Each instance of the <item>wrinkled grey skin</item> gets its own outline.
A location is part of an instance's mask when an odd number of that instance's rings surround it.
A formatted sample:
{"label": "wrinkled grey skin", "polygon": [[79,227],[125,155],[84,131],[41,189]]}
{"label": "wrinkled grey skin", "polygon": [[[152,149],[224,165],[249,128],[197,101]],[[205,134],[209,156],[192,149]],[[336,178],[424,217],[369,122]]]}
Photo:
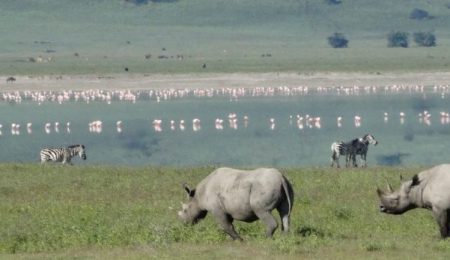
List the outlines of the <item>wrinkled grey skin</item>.
{"label": "wrinkled grey skin", "polygon": [[398,190],[394,191],[388,183],[388,193],[377,189],[377,192],[381,202],[380,207],[380,212],[391,214],[402,214],[410,209],[419,208],[425,208],[431,210],[435,219],[439,226],[441,238],[445,238],[449,237],[450,231],[450,164],[443,164],[424,171],[416,175],[410,180],[402,183]]}
{"label": "wrinkled grey skin", "polygon": [[271,237],[278,225],[271,212],[275,207],[280,215],[283,231],[287,232],[289,228],[290,216],[294,197],[292,187],[288,181],[278,170],[269,168],[261,168],[249,171],[240,170],[228,168],[219,168],[209,175],[198,184],[196,189],[192,190],[186,185],[183,186],[188,194],[188,201],[182,205],[182,210],[178,212],[179,218],[184,222],[190,224],[195,224],[200,220],[204,218],[208,212],[214,216],[223,230],[235,240],[242,240],[235,230],[232,223],[234,219],[246,222],[252,222],[260,218],[266,225],[266,236]]}

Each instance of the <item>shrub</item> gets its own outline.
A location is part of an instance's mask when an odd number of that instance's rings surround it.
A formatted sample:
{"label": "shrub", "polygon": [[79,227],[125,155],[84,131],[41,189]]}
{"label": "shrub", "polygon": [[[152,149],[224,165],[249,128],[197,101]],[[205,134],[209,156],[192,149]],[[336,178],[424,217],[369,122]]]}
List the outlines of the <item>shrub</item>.
{"label": "shrub", "polygon": [[329,5],[338,5],[342,3],[342,1],[340,0],[325,0],[325,2]]}
{"label": "shrub", "polygon": [[126,2],[131,3],[137,5],[144,5],[150,3],[148,2],[161,3],[169,3],[176,2],[179,0],[123,0]]}
{"label": "shrub", "polygon": [[348,44],[348,41],[343,34],[339,33],[334,33],[332,36],[328,37],[328,41],[330,45],[334,48],[347,48]]}
{"label": "shrub", "polygon": [[408,46],[408,33],[406,32],[396,31],[398,32],[392,32],[388,34],[388,47],[400,47],[407,48]]}
{"label": "shrub", "polygon": [[416,32],[418,33],[414,33],[413,37],[416,44],[420,46],[427,47],[432,47],[436,46],[436,38],[434,34],[430,32]]}
{"label": "shrub", "polygon": [[424,10],[415,8],[417,9],[415,9],[413,10],[410,15],[410,19],[420,20],[431,19],[435,17],[431,16],[430,16],[428,12]]}

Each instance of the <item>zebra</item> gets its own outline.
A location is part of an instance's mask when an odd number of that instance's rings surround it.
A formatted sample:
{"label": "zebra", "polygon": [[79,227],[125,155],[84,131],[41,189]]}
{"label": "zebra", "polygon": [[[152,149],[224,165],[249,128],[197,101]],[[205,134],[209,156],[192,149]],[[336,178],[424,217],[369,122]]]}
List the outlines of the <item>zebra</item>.
{"label": "zebra", "polygon": [[48,161],[58,162],[62,162],[64,164],[68,164],[73,165],[71,162],[71,158],[78,155],[78,156],[84,160],[86,160],[85,146],[84,145],[76,144],[77,145],[72,145],[67,147],[59,148],[43,148],[40,152],[41,164],[42,164]]}
{"label": "zebra", "polygon": [[367,134],[362,137],[354,139],[348,142],[339,141],[332,143],[331,148],[332,153],[331,160],[332,160],[331,167],[335,165],[339,168],[340,167],[339,163],[339,159],[340,155],[346,155],[346,167],[350,167],[350,160],[354,166],[352,167],[357,167],[356,159],[356,155],[360,155],[360,161],[364,163],[363,167],[367,167],[367,163],[366,158],[369,144],[377,145],[379,143],[375,139],[372,134]]}
{"label": "zebra", "polygon": [[353,141],[348,142],[338,141],[333,143],[332,142],[331,149],[332,153],[331,158],[331,167],[332,167],[336,164],[336,168],[340,168],[339,159],[340,155],[345,155],[346,159],[346,167],[349,167],[350,161],[350,159],[353,159],[353,167],[356,164],[354,158],[353,154],[357,153],[356,152],[355,147],[352,146]]}
{"label": "zebra", "polygon": [[366,158],[368,150],[369,144],[371,144],[375,146],[379,143],[378,142],[374,137],[374,136],[370,134],[367,134],[362,137],[358,138],[354,145],[355,147],[355,153],[353,156],[353,160],[355,167],[356,165],[356,155],[360,155],[360,161],[362,165],[362,167],[367,167],[367,163]]}

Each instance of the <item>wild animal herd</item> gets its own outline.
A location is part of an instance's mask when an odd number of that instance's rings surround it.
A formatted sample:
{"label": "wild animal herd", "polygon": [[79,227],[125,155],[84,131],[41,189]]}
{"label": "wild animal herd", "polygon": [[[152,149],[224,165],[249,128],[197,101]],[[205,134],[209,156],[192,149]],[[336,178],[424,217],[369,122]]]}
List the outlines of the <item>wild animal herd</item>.
{"label": "wild animal herd", "polygon": [[[249,222],[260,220],[266,225],[266,236],[270,238],[278,227],[278,223],[272,214],[273,209],[277,210],[280,216],[282,230],[288,233],[294,198],[294,188],[288,180],[279,170],[272,168],[260,168],[252,170],[242,170],[230,168],[218,168],[205,178],[192,190],[186,183],[183,187],[187,194],[187,202],[182,204],[182,209],[178,212],[178,216],[183,223],[195,225],[209,213],[214,216],[222,230],[234,240],[243,240],[232,225],[234,220]],[[383,213],[399,215],[416,208],[430,209],[439,227],[441,238],[446,238],[450,236],[450,164],[442,164],[416,174],[411,180],[403,181],[400,187],[395,191],[388,183],[388,191],[383,191],[377,187],[377,192],[380,202],[379,210]],[[346,156],[346,166],[357,166],[355,157],[359,154],[364,162],[363,167],[367,166],[366,159],[369,144],[378,144],[373,135],[367,134],[349,142],[336,142],[332,144],[332,165],[339,167],[338,159],[340,155]],[[42,149],[40,154],[42,163],[53,161],[71,164],[71,158],[77,155],[86,160],[85,145],[73,145],[65,148]]]}

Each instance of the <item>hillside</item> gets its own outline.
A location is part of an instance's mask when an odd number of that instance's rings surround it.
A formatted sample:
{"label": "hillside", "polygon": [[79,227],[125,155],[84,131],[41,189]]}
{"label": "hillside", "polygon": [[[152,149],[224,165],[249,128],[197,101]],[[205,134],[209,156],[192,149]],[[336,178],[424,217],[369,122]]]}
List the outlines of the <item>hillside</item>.
{"label": "hillside", "polygon": [[[312,1],[304,0],[250,0],[246,1],[200,0],[139,1],[145,3],[136,5],[124,0],[105,0],[87,1],[54,0],[22,1],[4,0],[0,5],[0,27],[5,34],[0,40],[0,71],[4,74],[81,74],[126,72],[151,73],[174,73],[209,72],[330,71],[425,70],[444,71],[450,63],[449,49],[450,37],[447,27],[450,22],[450,11],[447,1],[397,1],[343,0],[341,4],[331,5],[325,0]],[[421,31],[434,33],[437,38],[437,48],[418,48],[410,38],[410,49],[387,48],[386,34],[398,30],[412,33]],[[349,49],[332,49],[325,40],[334,32],[341,32],[349,39]],[[409,18],[414,8],[429,12],[429,18],[419,20]]]}

